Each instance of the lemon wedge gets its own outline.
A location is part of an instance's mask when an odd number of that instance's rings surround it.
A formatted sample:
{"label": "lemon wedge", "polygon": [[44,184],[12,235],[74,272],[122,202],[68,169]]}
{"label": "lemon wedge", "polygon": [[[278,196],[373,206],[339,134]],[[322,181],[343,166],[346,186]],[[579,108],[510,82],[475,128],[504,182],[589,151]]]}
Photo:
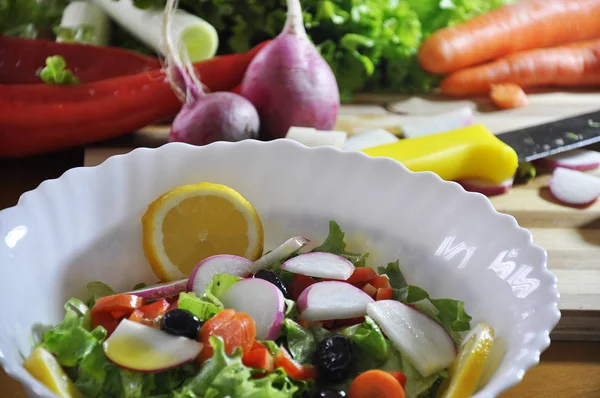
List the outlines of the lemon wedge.
{"label": "lemon wedge", "polygon": [[54,393],[63,398],[83,398],[83,396],[76,388],[53,355],[42,347],[36,347],[24,362],[23,366],[31,375],[43,384]]}
{"label": "lemon wedge", "polygon": [[259,216],[248,200],[235,190],[225,185],[205,182],[197,184],[185,185],[174,189],[162,195],[149,205],[142,218],[143,232],[143,250],[155,274],[163,281],[182,279],[189,275],[198,262],[213,255],[220,254],[229,254],[244,257],[254,261],[263,254],[263,228]]}
{"label": "lemon wedge", "polygon": [[461,346],[457,355],[449,369],[449,377],[440,388],[441,394],[438,395],[442,398],[470,398],[478,386],[478,383],[493,345],[495,333],[493,328],[482,322],[477,324],[465,338]]}

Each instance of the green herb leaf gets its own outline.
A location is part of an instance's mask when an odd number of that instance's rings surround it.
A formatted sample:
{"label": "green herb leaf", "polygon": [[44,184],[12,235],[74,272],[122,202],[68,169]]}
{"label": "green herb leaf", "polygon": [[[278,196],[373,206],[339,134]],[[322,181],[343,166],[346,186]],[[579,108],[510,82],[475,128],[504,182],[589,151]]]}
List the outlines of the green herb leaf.
{"label": "green herb leaf", "polygon": [[366,266],[366,260],[369,254],[368,252],[362,253],[352,253],[346,251],[346,244],[344,240],[345,235],[340,226],[334,221],[329,221],[329,233],[325,241],[319,246],[313,249],[312,252],[325,252],[335,254],[343,257],[352,262],[355,266],[360,267]]}
{"label": "green herb leaf", "polygon": [[87,287],[90,297],[87,302],[88,307],[92,308],[97,300],[103,297],[115,295],[116,293],[111,287],[99,281],[96,281],[88,283]]}
{"label": "green herb leaf", "polygon": [[73,75],[73,74],[70,70],[66,69],[66,64],[64,58],[61,56],[51,56],[46,59],[46,66],[40,71],[40,77],[46,84],[65,85],[72,85],[79,84],[79,79]]}

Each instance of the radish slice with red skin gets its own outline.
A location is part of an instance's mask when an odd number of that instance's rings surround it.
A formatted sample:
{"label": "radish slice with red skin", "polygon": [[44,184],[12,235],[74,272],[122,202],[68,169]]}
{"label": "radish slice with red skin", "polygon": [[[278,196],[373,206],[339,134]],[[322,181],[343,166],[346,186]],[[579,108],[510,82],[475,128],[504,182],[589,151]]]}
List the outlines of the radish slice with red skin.
{"label": "radish slice with red skin", "polygon": [[366,315],[367,305],[373,302],[373,298],[361,290],[346,282],[330,281],[316,283],[306,288],[299,296],[297,302],[297,307],[300,314],[300,318],[307,321],[319,321],[345,319],[358,318]]}
{"label": "radish slice with red skin", "polygon": [[192,271],[189,276],[187,289],[199,296],[204,294],[206,285],[211,281],[214,275],[225,273],[236,276],[244,277],[250,274],[250,270],[254,262],[241,256],[223,254],[219,254],[207,258],[199,262]]}
{"label": "radish slice with red skin", "polygon": [[153,300],[175,296],[182,292],[186,292],[188,289],[188,279],[181,280],[159,284],[136,290],[124,293],[125,294],[134,295],[145,299],[146,300]]}
{"label": "radish slice with red skin", "polygon": [[549,183],[549,189],[553,196],[560,201],[570,205],[585,205],[593,203],[600,195],[600,178],[583,172],[560,167],[555,169]]}
{"label": "radish slice with red skin", "polygon": [[282,293],[276,286],[265,280],[252,278],[240,280],[231,286],[223,295],[222,300],[225,307],[233,309],[238,312],[242,312],[246,313],[252,317],[255,323],[256,331],[256,338],[260,340],[275,340],[279,334],[284,319],[285,309],[285,300]]}
{"label": "radish slice with red skin", "polygon": [[451,337],[441,325],[423,313],[407,305],[395,300],[380,300],[367,305],[367,315],[372,318],[385,334],[412,363],[422,376],[427,377],[450,366],[456,356],[456,347]]}
{"label": "radish slice with red skin", "polygon": [[429,116],[427,119],[419,123],[401,126],[403,134],[406,138],[413,138],[444,132],[472,125],[474,121],[474,117],[472,109],[469,107],[462,107],[457,109],[442,113]]}
{"label": "radish slice with red skin", "polygon": [[202,350],[203,344],[197,341],[184,337],[172,335],[155,328],[124,319],[107,340],[102,344],[106,355],[112,362],[121,367],[131,370],[146,373],[160,372],[174,368],[193,361]]}
{"label": "radish slice with red skin", "polygon": [[341,280],[347,280],[355,270],[355,266],[348,260],[340,256],[334,254],[322,252],[310,252],[292,258],[281,265],[281,269],[294,273],[314,277]]}
{"label": "radish slice with red skin", "polygon": [[535,161],[535,164],[541,167],[552,169],[559,167],[582,171],[593,170],[600,167],[600,152],[583,149],[575,149],[561,153]]}
{"label": "radish slice with red skin", "polygon": [[496,183],[491,181],[479,179],[465,179],[457,181],[464,189],[471,192],[475,192],[480,193],[487,196],[494,196],[504,194],[510,191],[512,187],[513,183],[513,177],[505,180],[500,183]]}
{"label": "radish slice with red skin", "polygon": [[293,237],[287,240],[280,246],[255,261],[250,270],[253,274],[259,270],[265,268],[274,263],[285,259],[308,244],[311,241],[301,236]]}

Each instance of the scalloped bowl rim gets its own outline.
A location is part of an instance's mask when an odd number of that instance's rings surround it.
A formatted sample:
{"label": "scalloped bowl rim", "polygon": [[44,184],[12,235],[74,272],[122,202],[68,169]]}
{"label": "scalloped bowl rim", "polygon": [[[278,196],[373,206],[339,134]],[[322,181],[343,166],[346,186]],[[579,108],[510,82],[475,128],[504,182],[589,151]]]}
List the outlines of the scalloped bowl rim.
{"label": "scalloped bowl rim", "polygon": [[[0,211],[0,220],[7,213],[21,206],[28,197],[37,195],[44,186],[55,186],[70,175],[99,173],[115,164],[121,163],[145,153],[168,151],[215,151],[232,146],[270,146],[274,152],[279,147],[289,146],[316,153],[320,152],[335,154],[335,156],[354,157],[374,163],[387,164],[391,167],[395,167],[399,173],[407,173],[423,180],[430,179],[426,183],[454,186],[459,195],[474,197],[479,201],[485,203],[486,216],[508,219],[516,233],[525,234],[530,247],[542,254],[543,261],[541,272],[553,282],[550,288],[552,299],[545,308],[548,312],[545,325],[540,325],[534,338],[529,342],[527,355],[522,356],[517,365],[513,365],[510,370],[492,386],[488,384],[474,395],[474,397],[490,397],[495,396],[515,386],[522,380],[525,373],[539,363],[541,353],[545,351],[551,343],[550,333],[557,325],[561,317],[561,313],[558,306],[560,295],[557,285],[557,276],[547,268],[547,253],[544,248],[534,243],[531,231],[520,226],[515,218],[511,215],[497,211],[487,196],[479,193],[466,191],[456,182],[443,180],[436,174],[432,172],[413,172],[397,161],[387,158],[379,157],[375,158],[358,151],[349,152],[333,147],[309,147],[288,139],[278,139],[266,142],[251,139],[238,142],[216,142],[200,147],[176,142],[168,143],[156,148],[138,147],[127,153],[114,155],[95,166],[78,166],[65,171],[58,177],[42,181],[37,187],[21,194],[16,205]],[[0,347],[0,364],[8,376],[19,382],[37,396],[45,398],[53,398],[57,397],[40,383],[28,374],[21,364],[6,358]]]}

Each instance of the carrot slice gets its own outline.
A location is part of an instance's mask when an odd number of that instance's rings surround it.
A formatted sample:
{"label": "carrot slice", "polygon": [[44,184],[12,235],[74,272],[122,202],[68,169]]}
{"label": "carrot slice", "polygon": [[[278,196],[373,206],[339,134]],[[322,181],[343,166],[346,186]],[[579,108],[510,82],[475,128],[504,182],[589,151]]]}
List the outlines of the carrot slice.
{"label": "carrot slice", "polygon": [[370,370],[360,374],[357,378],[355,378],[350,387],[348,393],[349,398],[405,398],[405,394],[404,389],[398,380],[394,376],[387,372],[376,369],[374,370]]}
{"label": "carrot slice", "polygon": [[396,372],[389,372],[395,379],[399,381],[403,388],[405,388],[407,380],[407,378],[405,374],[403,372],[399,371],[394,371]]}
{"label": "carrot slice", "polygon": [[250,351],[242,356],[242,360],[243,364],[249,367],[257,369],[262,369],[266,372],[271,372],[274,368],[274,359],[267,348]]}
{"label": "carrot slice", "polygon": [[369,283],[371,284],[376,288],[390,288],[391,286],[389,282],[389,278],[386,276],[382,275],[378,275]]}
{"label": "carrot slice", "polygon": [[495,105],[502,109],[520,108],[526,106],[529,102],[526,94],[520,86],[510,83],[502,84],[492,85],[490,96]]}
{"label": "carrot slice", "polygon": [[388,300],[392,298],[393,294],[393,289],[391,288],[379,288],[381,289],[377,289],[377,292],[375,298],[376,301],[383,300]]}
{"label": "carrot slice", "polygon": [[209,336],[218,336],[223,339],[225,346],[225,352],[231,355],[236,347],[241,347],[244,354],[248,352],[252,349],[256,335],[255,325],[253,319],[247,314],[229,309],[220,312],[204,323],[200,331],[200,341],[205,345],[197,359],[197,364],[201,364],[213,356],[213,350],[209,342]]}

